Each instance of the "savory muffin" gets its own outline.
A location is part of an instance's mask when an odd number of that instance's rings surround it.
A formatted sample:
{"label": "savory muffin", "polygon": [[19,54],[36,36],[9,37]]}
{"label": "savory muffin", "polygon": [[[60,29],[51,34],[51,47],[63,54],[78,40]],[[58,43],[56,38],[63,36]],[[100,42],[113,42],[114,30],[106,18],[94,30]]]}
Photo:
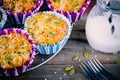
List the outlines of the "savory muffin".
{"label": "savory muffin", "polygon": [[38,2],[38,0],[3,0],[3,5],[2,6],[7,9],[13,11],[15,13],[26,12],[32,9]]}
{"label": "savory muffin", "polygon": [[[16,69],[22,67],[20,68],[25,69],[23,68],[28,69],[26,67],[27,67],[30,66],[30,65],[33,61],[35,53],[34,48],[35,50],[34,43],[31,38],[30,40],[29,37],[31,36],[27,35],[29,34],[23,31],[22,30],[9,28],[10,29],[6,29],[2,31],[0,31],[3,34],[0,37],[0,68],[4,70],[7,70],[8,71],[12,69],[12,70],[16,68]],[[13,76],[16,75],[15,73]],[[13,74],[8,74],[11,75]],[[25,64],[26,66],[25,68]],[[19,75],[19,72],[18,73]]]}
{"label": "savory muffin", "polygon": [[30,34],[34,39],[36,43],[45,44],[49,44],[47,43],[51,44],[54,44],[61,41],[63,37],[67,34],[67,26],[68,26],[66,22],[63,20],[59,18],[52,14],[45,14],[41,12],[31,18],[28,19],[27,24],[28,30]]}
{"label": "savory muffin", "polygon": [[74,23],[80,19],[88,7],[91,1],[92,0],[46,0],[47,4],[51,11],[54,11],[64,15],[73,23]]}
{"label": "savory muffin", "polygon": [[[44,54],[45,52],[45,54],[49,54],[49,53],[53,54],[53,52],[52,51],[56,52],[57,48],[56,50],[53,50],[50,51],[49,49],[47,49],[47,47],[50,48],[51,46],[51,50],[52,48],[54,49],[53,46],[55,47],[57,45],[55,44],[59,45],[58,43],[60,43],[61,45],[61,43],[67,35],[67,39],[68,37],[71,34],[69,34],[71,31],[72,26],[71,25],[69,20],[64,16],[54,12],[39,12],[39,13],[32,15],[29,17],[27,19],[25,23],[25,28],[28,32],[33,38],[35,41],[35,43],[39,45],[38,50],[42,50],[40,52]],[[40,49],[43,48],[45,49]],[[46,48],[47,50],[45,50]]]}
{"label": "savory muffin", "polygon": [[0,36],[0,65],[3,69],[7,69],[21,66],[26,63],[26,62],[30,60],[30,53],[32,50],[32,46],[30,42],[28,41],[27,37],[18,33],[13,32],[9,32],[11,33]]}
{"label": "savory muffin", "polygon": [[50,0],[52,6],[57,10],[62,10],[68,12],[72,12],[73,11],[77,12],[79,9],[83,7],[86,1],[87,0]]}
{"label": "savory muffin", "polygon": [[33,13],[35,13],[39,11],[43,4],[43,1],[45,0],[2,0],[0,6],[5,10],[6,10],[7,13],[9,17],[10,21],[10,23],[15,24],[23,25],[25,21],[26,18]]}

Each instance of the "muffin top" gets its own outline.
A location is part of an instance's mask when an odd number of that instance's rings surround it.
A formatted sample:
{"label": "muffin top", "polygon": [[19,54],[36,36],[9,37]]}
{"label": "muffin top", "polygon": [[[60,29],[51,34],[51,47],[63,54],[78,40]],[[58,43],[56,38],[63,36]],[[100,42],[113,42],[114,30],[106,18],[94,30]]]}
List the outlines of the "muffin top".
{"label": "muffin top", "polygon": [[30,54],[32,51],[32,45],[29,41],[27,37],[21,34],[14,32],[10,32],[9,34],[5,34],[0,36],[0,67],[4,69],[9,69],[21,66],[27,63],[30,59]]}
{"label": "muffin top", "polygon": [[86,1],[87,0],[50,0],[52,6],[57,10],[62,10],[68,12],[74,12],[72,11],[77,12],[79,10],[81,9],[79,8],[82,8]]}
{"label": "muffin top", "polygon": [[14,13],[18,13],[30,11],[38,2],[38,0],[3,0],[3,5],[2,6],[6,9],[13,11]]}
{"label": "muffin top", "polygon": [[46,44],[54,44],[61,41],[63,37],[67,34],[68,30],[68,26],[67,22],[62,19],[58,17],[53,14],[47,13],[45,14],[41,12],[39,12],[39,13],[30,18],[30,16],[27,20],[27,27],[28,31],[35,41],[35,42],[43,45]]}

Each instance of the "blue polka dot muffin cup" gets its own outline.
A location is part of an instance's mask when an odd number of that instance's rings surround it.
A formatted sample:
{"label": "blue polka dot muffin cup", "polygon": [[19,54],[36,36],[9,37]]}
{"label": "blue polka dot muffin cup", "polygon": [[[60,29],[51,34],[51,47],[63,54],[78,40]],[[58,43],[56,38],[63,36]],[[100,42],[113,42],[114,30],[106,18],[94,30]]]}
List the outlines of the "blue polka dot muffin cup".
{"label": "blue polka dot muffin cup", "polygon": [[43,4],[44,0],[38,0],[38,2],[35,6],[34,5],[32,9],[26,12],[23,12],[15,13],[12,11],[4,8],[2,5],[3,3],[3,1],[1,0],[0,5],[1,6],[3,7],[3,8],[6,12],[10,21],[10,23],[14,24],[23,25],[25,21],[25,19],[33,13],[35,13],[39,11]]}
{"label": "blue polka dot muffin cup", "polygon": [[30,53],[30,60],[26,62],[28,63],[26,63],[21,66],[13,68],[7,69],[2,69],[4,68],[0,67],[0,75],[3,76],[18,76],[23,73],[27,71],[27,70],[33,62],[35,58],[35,54],[36,48],[35,49],[36,46],[33,39],[32,38],[26,31],[20,29],[14,28],[6,28],[8,29],[0,30],[0,36],[7,34],[9,34],[11,32],[19,33],[20,34],[26,36],[28,40],[32,46],[32,51]]}
{"label": "blue polka dot muffin cup", "polygon": [[84,7],[80,8],[77,12],[74,11],[68,12],[61,10],[56,10],[53,5],[52,5],[50,0],[46,0],[46,2],[51,11],[54,11],[64,15],[65,16],[73,23],[74,23],[79,20],[80,20],[83,15],[88,7],[89,7],[91,0],[86,0],[86,3],[82,6]]}
{"label": "blue polka dot muffin cup", "polygon": [[[37,47],[36,52],[37,54],[37,52],[43,55],[52,55],[59,52],[64,46],[69,38],[72,30],[72,26],[73,27],[71,23],[68,18],[67,18],[63,15],[58,13],[49,11],[46,11],[42,13],[47,14],[49,14],[47,13],[52,14],[63,20],[67,23],[68,27],[67,25],[67,30],[68,30],[66,35],[62,38],[62,40],[56,43],[52,44],[47,44],[41,45],[43,44],[36,43],[36,49]],[[27,19],[26,19],[24,27],[25,30],[28,31],[27,26],[28,26],[27,23]],[[34,14],[30,16],[27,18],[31,18],[35,15],[37,14]]]}
{"label": "blue polka dot muffin cup", "polygon": [[0,24],[0,29],[1,31],[4,27],[4,26],[7,21],[7,15],[5,11],[4,12],[4,8],[3,10],[1,6],[0,8],[1,19]]}

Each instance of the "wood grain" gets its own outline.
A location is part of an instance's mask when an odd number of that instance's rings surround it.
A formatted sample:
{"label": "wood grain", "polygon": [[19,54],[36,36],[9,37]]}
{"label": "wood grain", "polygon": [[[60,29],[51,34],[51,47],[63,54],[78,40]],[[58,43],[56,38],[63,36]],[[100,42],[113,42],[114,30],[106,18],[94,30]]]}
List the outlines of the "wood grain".
{"label": "wood grain", "polygon": [[[120,80],[120,66],[119,64],[115,64],[115,60],[118,59],[120,59],[120,52],[117,53],[119,54],[111,54],[113,53],[108,54],[97,51],[96,51],[90,47],[89,43],[87,41],[85,34],[85,25],[87,17],[91,9],[95,4],[96,0],[92,0],[90,7],[87,10],[83,17],[77,22],[74,25],[70,38],[66,44],[60,52],[52,59],[42,66],[38,68],[28,72],[26,72],[23,74],[17,77],[1,77],[0,80],[88,80],[88,78],[84,75],[82,71],[79,67],[79,64],[84,60],[92,58],[93,56],[97,56],[97,57],[100,61],[108,70],[110,72]],[[67,66],[72,66],[74,67],[76,71],[74,75],[71,76],[63,69]],[[89,56],[88,58],[84,58],[83,54],[85,50],[89,52]],[[78,55],[79,56],[79,60],[77,61],[73,61],[72,58],[74,55]],[[33,65],[33,66],[40,63],[41,61],[41,59],[37,59],[40,57],[38,57]]]}

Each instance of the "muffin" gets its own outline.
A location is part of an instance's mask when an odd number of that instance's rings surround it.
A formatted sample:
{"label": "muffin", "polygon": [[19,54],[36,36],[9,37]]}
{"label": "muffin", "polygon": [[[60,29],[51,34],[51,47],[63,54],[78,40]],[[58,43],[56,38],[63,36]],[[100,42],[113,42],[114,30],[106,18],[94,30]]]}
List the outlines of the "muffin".
{"label": "muffin", "polygon": [[70,35],[72,28],[72,26],[69,20],[64,16],[60,14],[55,12],[50,12],[50,11],[48,12],[40,12],[32,15],[26,19],[25,23],[25,27],[24,29],[28,31],[28,33],[32,36],[34,40],[37,45],[37,50],[42,54],[52,54],[56,53],[61,50],[64,45],[68,39]]}
{"label": "muffin", "polygon": [[4,26],[7,20],[7,16],[4,10],[0,7],[0,30],[3,29]]}
{"label": "muffin", "polygon": [[88,7],[90,3],[91,0],[46,0],[47,3],[49,8],[50,8],[51,11],[54,11],[60,13],[64,15],[68,18],[69,18],[69,21],[70,19],[72,23],[74,23],[80,19]]}
{"label": "muffin", "polygon": [[0,33],[0,74],[7,76],[17,76],[26,71],[32,63],[35,57],[35,46],[34,42],[31,37],[28,33],[22,30],[13,28],[9,28],[7,29],[1,30]]}
{"label": "muffin", "polygon": [[17,24],[24,24],[25,19],[33,12],[33,13],[38,12],[41,7],[43,3],[43,0],[2,0],[1,4],[0,2],[1,5],[6,11],[9,17],[10,21],[12,21],[12,23]]}

